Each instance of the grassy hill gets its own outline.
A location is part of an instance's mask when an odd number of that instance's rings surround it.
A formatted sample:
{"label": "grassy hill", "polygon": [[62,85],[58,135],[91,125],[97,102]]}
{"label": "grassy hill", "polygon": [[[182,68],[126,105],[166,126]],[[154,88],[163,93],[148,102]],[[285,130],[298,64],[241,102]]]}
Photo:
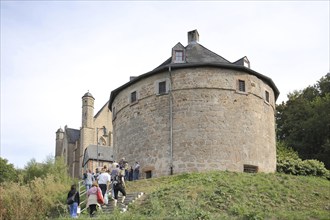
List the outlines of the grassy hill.
{"label": "grassy hill", "polygon": [[213,172],[184,174],[166,177],[135,181],[127,183],[127,191],[134,192],[141,191],[147,194],[130,207],[128,212],[122,213],[117,212],[110,216],[100,216],[97,218],[114,219],[229,219],[330,219],[330,181],[316,177],[294,176],[282,174],[253,174],[229,172],[211,171]]}

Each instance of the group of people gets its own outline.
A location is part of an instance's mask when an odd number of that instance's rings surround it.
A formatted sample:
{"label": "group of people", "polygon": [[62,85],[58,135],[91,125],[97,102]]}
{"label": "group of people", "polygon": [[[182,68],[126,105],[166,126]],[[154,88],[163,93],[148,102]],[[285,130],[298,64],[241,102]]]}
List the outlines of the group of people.
{"label": "group of people", "polygon": [[[114,202],[114,206],[118,205],[117,204],[118,198],[118,194],[120,191],[122,195],[121,203],[124,203],[126,196],[126,192],[125,190],[126,186],[125,181],[139,180],[139,176],[140,166],[137,161],[134,166],[128,169],[128,164],[123,157],[118,163],[113,163],[111,168],[109,170],[106,165],[100,170],[97,167],[95,174],[89,170],[84,173],[83,177],[87,192],[87,207],[89,207],[89,213],[91,217],[95,216],[96,211],[98,206],[104,205],[108,203],[110,195]],[[77,212],[79,208],[80,200],[79,192],[73,184],[68,194],[68,199],[74,196],[74,202],[71,204],[68,203],[70,211],[70,216],[77,219]],[[102,198],[100,201],[99,197],[101,193]]]}

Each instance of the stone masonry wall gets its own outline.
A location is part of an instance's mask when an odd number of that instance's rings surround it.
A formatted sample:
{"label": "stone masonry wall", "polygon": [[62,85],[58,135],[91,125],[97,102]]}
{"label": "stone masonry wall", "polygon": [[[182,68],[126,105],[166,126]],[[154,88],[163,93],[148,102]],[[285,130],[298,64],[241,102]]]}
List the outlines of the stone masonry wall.
{"label": "stone masonry wall", "polygon": [[[97,143],[97,140],[96,133],[97,135],[96,128],[103,128],[103,126],[105,126],[107,130],[107,133],[108,137],[103,137],[106,142],[106,146],[112,146],[111,133],[112,135],[112,114],[108,107],[107,106],[103,106],[103,107],[98,114],[97,117],[94,117],[94,124],[95,128],[94,137],[94,141],[90,143],[95,144]],[[103,134],[103,129],[99,129],[99,139]]]}
{"label": "stone masonry wall", "polygon": [[[276,168],[275,123],[274,115],[275,109],[275,100],[273,90],[261,80],[254,76],[246,73],[233,70],[202,67],[204,68],[195,68],[172,70],[172,96],[173,138],[173,173],[210,170],[227,170],[243,172],[244,164],[258,166],[260,172],[274,172]],[[169,72],[163,72],[137,82],[119,93],[114,100],[113,105],[116,109],[116,114],[113,121],[114,139],[114,150],[115,158],[125,157],[133,165],[133,161],[140,161],[143,178],[146,171],[152,171],[152,177],[170,175],[171,148],[170,141],[170,94],[156,95],[155,81],[169,79]],[[245,93],[237,91],[237,83],[239,79],[245,81],[246,89]],[[135,90],[138,95],[138,101],[130,104],[130,95]],[[270,102],[266,102],[264,98],[265,90],[270,93]]]}

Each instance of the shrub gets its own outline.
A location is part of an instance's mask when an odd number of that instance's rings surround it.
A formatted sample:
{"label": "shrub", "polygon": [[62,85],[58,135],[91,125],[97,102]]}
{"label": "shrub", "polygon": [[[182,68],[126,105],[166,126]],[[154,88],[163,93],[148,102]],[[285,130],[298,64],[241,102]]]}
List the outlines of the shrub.
{"label": "shrub", "polygon": [[[1,197],[0,198],[0,219],[25,219],[29,220],[36,219],[45,219],[55,217],[67,213],[67,206],[65,203],[67,194],[70,188],[71,179],[67,175],[65,167],[61,161],[48,161],[47,166],[47,173],[42,177],[34,177],[34,179],[30,179],[27,183],[21,177],[21,181],[14,182],[10,181],[3,182],[0,186]],[[28,172],[26,169],[22,172]]]}
{"label": "shrub", "polygon": [[296,175],[313,176],[317,176],[325,178],[330,179],[330,171],[326,169],[324,163],[317,160],[302,160],[299,158],[297,153],[291,148],[287,147],[284,143],[280,142],[278,143],[277,144],[277,172],[282,173]]}
{"label": "shrub", "polygon": [[52,217],[60,215],[61,213],[65,213],[66,207],[65,202],[65,198],[67,194],[69,187],[68,185],[59,182],[53,177],[55,176],[50,175],[43,179],[39,178],[32,181],[30,185],[21,185],[18,183],[11,183],[5,184],[0,187],[2,195],[0,199],[1,207],[0,213],[1,219],[44,219],[47,217]]}

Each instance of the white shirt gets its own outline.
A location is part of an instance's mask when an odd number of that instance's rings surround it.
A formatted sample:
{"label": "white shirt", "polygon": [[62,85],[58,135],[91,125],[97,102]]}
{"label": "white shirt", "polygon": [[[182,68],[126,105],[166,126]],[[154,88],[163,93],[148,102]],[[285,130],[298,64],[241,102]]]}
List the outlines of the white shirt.
{"label": "white shirt", "polygon": [[106,172],[102,173],[98,176],[98,184],[106,184],[111,181],[111,179],[110,175]]}

